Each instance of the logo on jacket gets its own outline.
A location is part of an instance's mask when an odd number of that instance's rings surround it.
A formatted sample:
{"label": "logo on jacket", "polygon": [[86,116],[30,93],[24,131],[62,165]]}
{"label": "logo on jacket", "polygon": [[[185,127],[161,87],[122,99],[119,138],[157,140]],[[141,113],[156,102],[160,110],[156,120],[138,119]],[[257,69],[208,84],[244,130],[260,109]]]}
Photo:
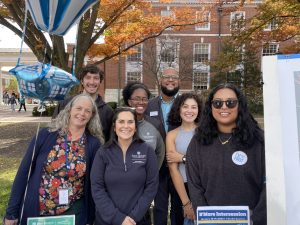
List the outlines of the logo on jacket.
{"label": "logo on jacket", "polygon": [[143,164],[146,162],[146,155],[141,153],[140,150],[139,152],[138,150],[136,154],[132,154],[132,163],[136,163]]}

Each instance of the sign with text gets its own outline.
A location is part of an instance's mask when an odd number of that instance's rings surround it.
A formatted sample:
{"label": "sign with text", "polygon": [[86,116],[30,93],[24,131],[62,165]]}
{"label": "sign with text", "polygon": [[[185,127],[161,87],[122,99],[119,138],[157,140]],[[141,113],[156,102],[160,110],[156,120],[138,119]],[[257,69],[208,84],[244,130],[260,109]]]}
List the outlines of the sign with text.
{"label": "sign with text", "polygon": [[250,219],[249,210],[248,206],[204,206],[202,207],[197,207],[197,224],[200,225],[249,225],[250,223]]}
{"label": "sign with text", "polygon": [[64,216],[56,216],[40,217],[28,218],[27,221],[27,225],[75,225],[75,215],[68,215]]}

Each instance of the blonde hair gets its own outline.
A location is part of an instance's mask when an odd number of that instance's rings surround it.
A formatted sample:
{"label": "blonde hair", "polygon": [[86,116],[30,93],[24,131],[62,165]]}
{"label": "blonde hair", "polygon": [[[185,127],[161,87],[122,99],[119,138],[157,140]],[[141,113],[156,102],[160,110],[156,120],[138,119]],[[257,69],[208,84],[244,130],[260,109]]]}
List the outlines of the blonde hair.
{"label": "blonde hair", "polygon": [[86,126],[86,128],[89,132],[92,135],[98,138],[103,145],[104,141],[104,138],[102,130],[102,127],[97,109],[95,102],[91,96],[86,94],[80,94],[76,96],[75,96],[58,115],[52,122],[49,127],[49,131],[53,132],[58,130],[61,135],[65,135],[67,134],[69,129],[70,115],[71,110],[75,102],[79,100],[79,99],[83,97],[88,99],[92,104],[92,115]]}

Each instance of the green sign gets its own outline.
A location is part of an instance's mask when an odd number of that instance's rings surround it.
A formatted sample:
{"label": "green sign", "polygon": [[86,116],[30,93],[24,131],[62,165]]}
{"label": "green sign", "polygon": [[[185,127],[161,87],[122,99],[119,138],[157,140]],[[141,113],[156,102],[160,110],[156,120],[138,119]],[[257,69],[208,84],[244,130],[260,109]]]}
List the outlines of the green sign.
{"label": "green sign", "polygon": [[75,215],[68,215],[64,216],[56,216],[40,217],[28,218],[27,223],[27,225],[75,225]]}

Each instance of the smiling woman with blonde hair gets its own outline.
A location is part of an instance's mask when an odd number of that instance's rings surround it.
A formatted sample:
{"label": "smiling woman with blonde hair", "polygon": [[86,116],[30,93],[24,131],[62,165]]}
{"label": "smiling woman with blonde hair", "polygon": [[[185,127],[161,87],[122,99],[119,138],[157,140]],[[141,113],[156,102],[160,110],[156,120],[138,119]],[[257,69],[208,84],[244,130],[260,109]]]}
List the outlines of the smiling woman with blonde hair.
{"label": "smiling woman with blonde hair", "polygon": [[76,225],[80,225],[93,224],[94,218],[94,206],[90,191],[90,172],[95,153],[99,148],[103,139],[101,128],[93,123],[99,124],[99,118],[96,106],[93,100],[89,95],[81,94],[73,98],[59,115],[57,119],[53,121],[50,128],[44,128],[38,133],[37,138],[33,138],[23,159],[17,173],[12,189],[10,198],[6,212],[4,223],[6,225],[27,224],[27,218],[31,217],[65,215],[75,215],[75,219]]}

